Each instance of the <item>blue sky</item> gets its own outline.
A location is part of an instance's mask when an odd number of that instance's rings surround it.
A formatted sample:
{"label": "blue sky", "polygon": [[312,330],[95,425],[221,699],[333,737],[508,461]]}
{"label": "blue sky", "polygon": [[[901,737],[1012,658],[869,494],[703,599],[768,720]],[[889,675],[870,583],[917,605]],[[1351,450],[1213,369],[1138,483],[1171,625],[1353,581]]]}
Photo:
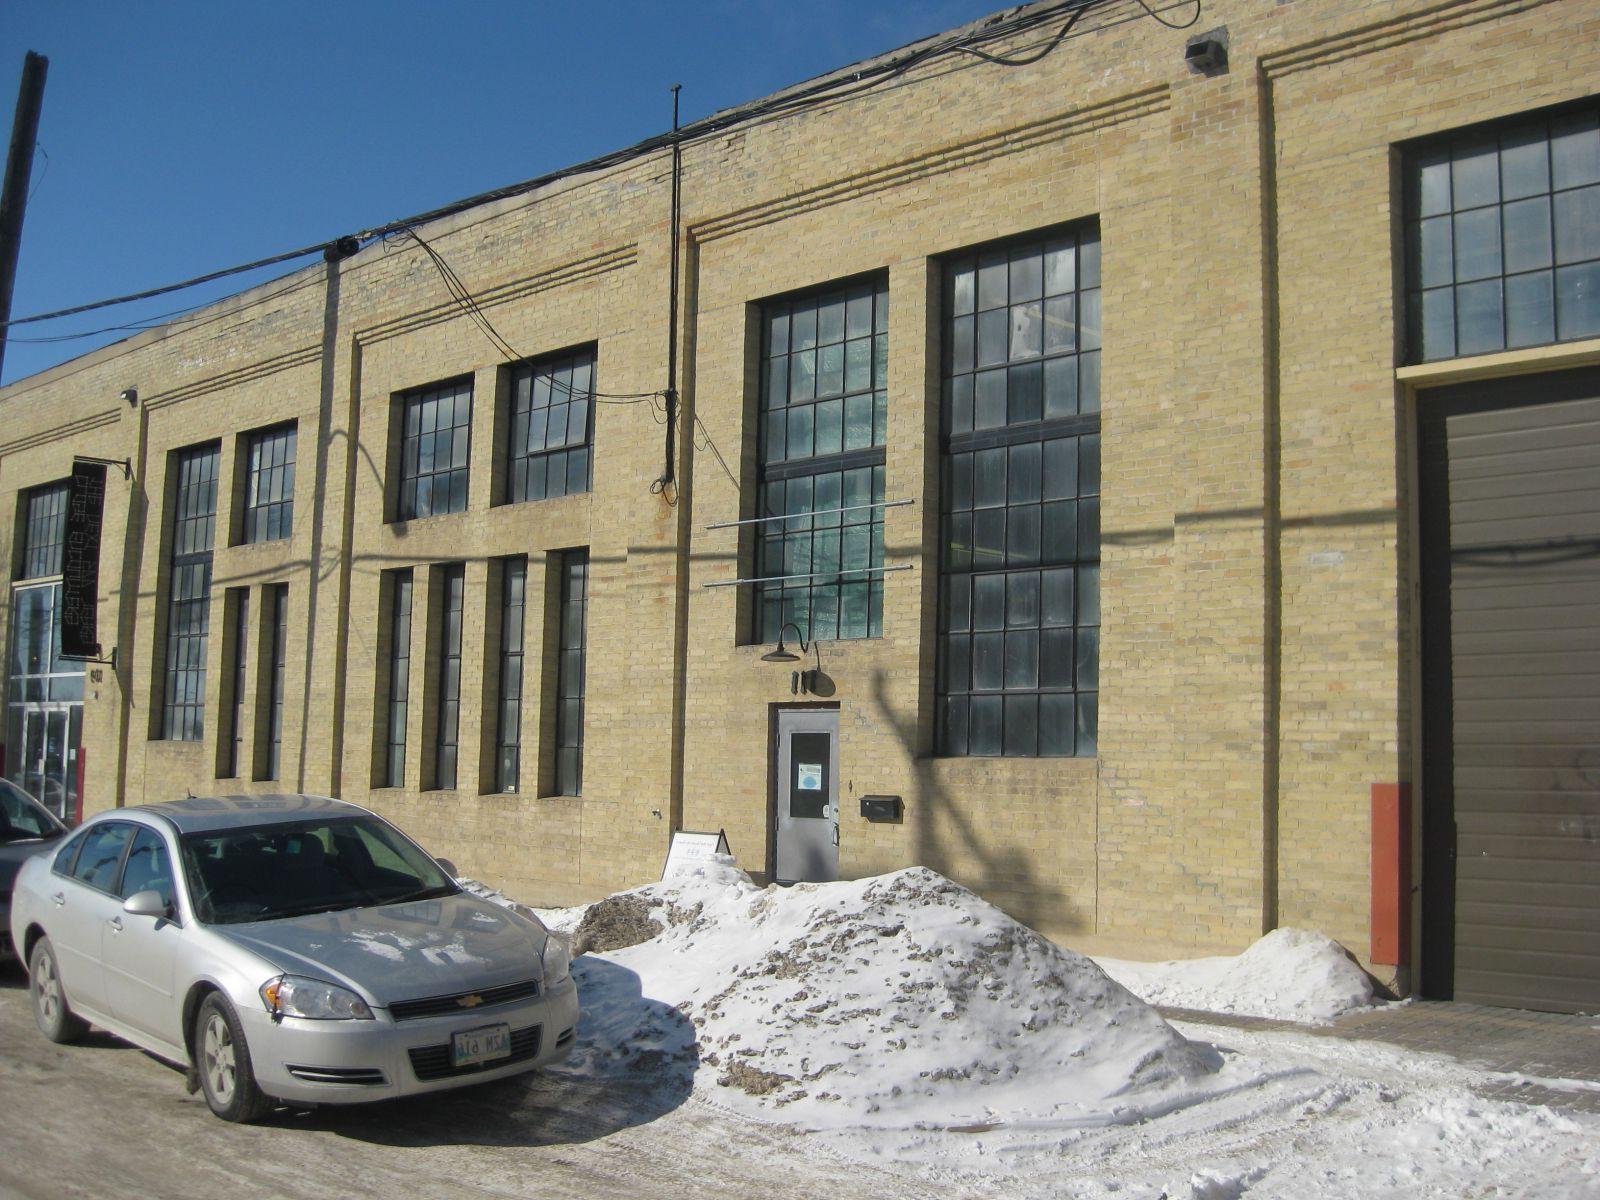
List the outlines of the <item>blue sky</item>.
{"label": "blue sky", "polygon": [[[4,0],[0,5],[0,137],[8,136],[25,50],[43,53],[50,63],[12,312],[15,318],[145,289],[321,241],[592,157],[670,128],[670,85],[681,82],[685,122],[997,10],[996,0],[807,0],[688,0],[682,3],[537,4],[531,0],[265,0],[256,4],[157,0]],[[58,321],[14,328],[4,357],[7,384],[125,335],[41,343],[27,341],[144,320],[260,282],[248,275],[200,290]]]}

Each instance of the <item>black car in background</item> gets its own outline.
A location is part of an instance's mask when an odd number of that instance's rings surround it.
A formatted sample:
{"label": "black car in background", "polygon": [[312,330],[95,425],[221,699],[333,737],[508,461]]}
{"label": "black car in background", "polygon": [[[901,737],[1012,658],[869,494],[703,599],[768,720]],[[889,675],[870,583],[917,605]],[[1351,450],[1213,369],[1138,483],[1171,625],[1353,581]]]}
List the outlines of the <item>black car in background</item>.
{"label": "black car in background", "polygon": [[22,864],[26,859],[55,843],[67,833],[67,828],[56,817],[19,787],[0,778],[0,962],[12,956],[14,951],[10,941],[10,908],[13,883]]}

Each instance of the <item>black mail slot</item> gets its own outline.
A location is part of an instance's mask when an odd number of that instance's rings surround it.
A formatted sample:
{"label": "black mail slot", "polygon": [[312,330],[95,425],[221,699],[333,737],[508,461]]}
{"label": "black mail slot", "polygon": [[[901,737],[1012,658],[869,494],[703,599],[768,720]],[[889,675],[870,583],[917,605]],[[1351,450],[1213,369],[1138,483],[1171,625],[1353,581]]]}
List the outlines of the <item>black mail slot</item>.
{"label": "black mail slot", "polygon": [[861,816],[870,822],[900,823],[903,819],[903,802],[901,796],[877,795],[866,795],[861,798]]}

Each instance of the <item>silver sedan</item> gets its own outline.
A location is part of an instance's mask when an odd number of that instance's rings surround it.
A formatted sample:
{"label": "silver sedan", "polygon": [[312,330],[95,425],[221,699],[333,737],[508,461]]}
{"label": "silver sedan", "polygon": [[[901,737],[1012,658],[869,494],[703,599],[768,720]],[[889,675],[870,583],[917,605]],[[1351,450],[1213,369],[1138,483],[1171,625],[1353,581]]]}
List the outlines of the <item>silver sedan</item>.
{"label": "silver sedan", "polygon": [[566,1056],[573,1043],[579,1006],[566,943],[526,910],[505,908],[465,893],[442,866],[374,812],[336,800],[299,795],[192,799],[101,813],[84,824],[56,852],[28,860],[17,878],[12,903],[11,934],[29,972],[36,1024],[51,1041],[70,1041],[92,1023],[188,1069],[191,1090],[201,1087],[213,1112],[226,1120],[252,1121],[282,1102],[306,1104],[359,1102],[439,1090],[527,1071]]}

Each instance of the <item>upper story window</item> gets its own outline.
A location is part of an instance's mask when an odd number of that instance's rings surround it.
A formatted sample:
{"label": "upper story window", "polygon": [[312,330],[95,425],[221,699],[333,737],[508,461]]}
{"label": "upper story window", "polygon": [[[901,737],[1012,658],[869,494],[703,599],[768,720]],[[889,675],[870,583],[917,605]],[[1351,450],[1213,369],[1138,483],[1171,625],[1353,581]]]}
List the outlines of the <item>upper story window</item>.
{"label": "upper story window", "polygon": [[395,519],[404,520],[463,511],[467,509],[471,418],[473,394],[472,382],[470,378],[406,393],[401,396],[401,466]]}
{"label": "upper story window", "polygon": [[210,596],[220,451],[218,442],[177,452],[173,460],[176,479],[173,508],[161,736],[169,740],[200,741],[203,735]]}
{"label": "upper story window", "polygon": [[507,502],[553,498],[591,490],[591,419],[596,353],[591,347],[520,364],[510,370],[512,405],[508,445]]}
{"label": "upper story window", "polygon": [[882,635],[884,470],[887,430],[888,292],[886,279],[843,284],[763,304],[759,445],[758,539],[755,630],[758,641],[778,640],[783,624],[793,623],[806,641],[876,637]]}
{"label": "upper story window", "polygon": [[69,482],[63,481],[31,489],[24,493],[26,512],[20,579],[30,579],[61,574],[67,509],[70,489]]}
{"label": "upper story window", "polygon": [[937,674],[939,754],[959,756],[1086,756],[1096,753],[1098,708],[1100,507],[1100,242],[1093,224],[951,258],[945,265],[939,637]]}
{"label": "upper story window", "polygon": [[1468,130],[1419,144],[1408,153],[1405,166],[1409,356],[1412,361],[1428,361],[1600,336],[1600,107],[1593,104]]}
{"label": "upper story window", "polygon": [[293,423],[248,434],[246,446],[247,470],[243,539],[246,544],[289,538],[292,528],[296,457],[297,426]]}

